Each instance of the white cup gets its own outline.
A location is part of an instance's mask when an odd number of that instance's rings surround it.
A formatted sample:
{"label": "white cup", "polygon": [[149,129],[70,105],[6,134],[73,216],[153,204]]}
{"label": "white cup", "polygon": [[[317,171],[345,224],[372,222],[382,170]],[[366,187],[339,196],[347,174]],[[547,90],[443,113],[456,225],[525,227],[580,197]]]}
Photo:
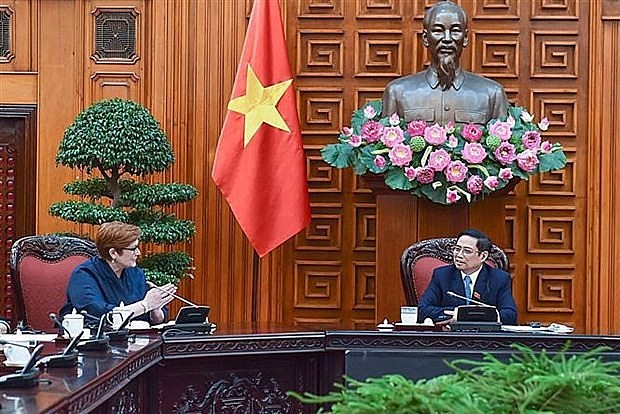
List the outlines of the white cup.
{"label": "white cup", "polygon": [[[63,317],[62,325],[72,338],[77,336],[83,331],[84,327],[84,316],[77,313],[74,308],[73,313],[68,314]],[[67,336],[66,331],[63,336]]]}
{"label": "white cup", "polygon": [[406,306],[402,306],[401,309],[401,322],[408,325],[415,324],[417,323],[418,313],[418,307]]}
{"label": "white cup", "polygon": [[18,365],[25,365],[30,358],[30,353],[29,349],[24,347],[8,344],[4,346],[3,351],[6,358],[7,364]]}
{"label": "white cup", "polygon": [[112,328],[116,330],[120,328],[124,321],[131,316],[132,312],[130,308],[125,306],[121,307],[116,307],[107,315],[108,321],[112,326]]}

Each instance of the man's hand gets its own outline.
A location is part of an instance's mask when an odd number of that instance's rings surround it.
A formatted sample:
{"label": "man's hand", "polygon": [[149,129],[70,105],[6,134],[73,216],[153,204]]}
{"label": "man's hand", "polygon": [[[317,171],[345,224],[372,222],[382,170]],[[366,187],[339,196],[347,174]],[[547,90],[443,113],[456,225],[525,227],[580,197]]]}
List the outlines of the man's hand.
{"label": "man's hand", "polygon": [[451,317],[447,317],[446,319],[435,322],[435,325],[439,325],[444,326],[442,325],[447,325],[453,322],[456,322],[456,308],[452,310],[444,310],[444,314]]}

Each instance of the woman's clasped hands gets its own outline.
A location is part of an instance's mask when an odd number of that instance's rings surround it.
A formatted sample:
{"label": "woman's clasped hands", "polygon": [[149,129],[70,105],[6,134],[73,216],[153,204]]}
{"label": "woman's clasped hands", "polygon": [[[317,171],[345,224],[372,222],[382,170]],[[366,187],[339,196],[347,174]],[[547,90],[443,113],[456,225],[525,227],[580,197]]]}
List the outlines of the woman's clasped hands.
{"label": "woman's clasped hands", "polygon": [[149,310],[155,310],[160,309],[174,299],[173,294],[177,293],[176,292],[177,288],[173,283],[169,283],[158,287],[154,287],[147,291],[144,300]]}

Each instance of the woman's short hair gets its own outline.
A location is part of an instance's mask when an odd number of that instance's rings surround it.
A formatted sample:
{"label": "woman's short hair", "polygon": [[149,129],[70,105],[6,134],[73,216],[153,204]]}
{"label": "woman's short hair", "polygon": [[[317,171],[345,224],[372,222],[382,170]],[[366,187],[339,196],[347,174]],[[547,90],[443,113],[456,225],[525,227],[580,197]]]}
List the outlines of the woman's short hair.
{"label": "woman's short hair", "polygon": [[96,237],[96,243],[98,251],[101,257],[107,260],[111,260],[112,259],[109,253],[109,249],[113,248],[118,250],[129,246],[133,242],[139,239],[142,234],[140,228],[134,225],[115,221],[104,223],[99,228]]}

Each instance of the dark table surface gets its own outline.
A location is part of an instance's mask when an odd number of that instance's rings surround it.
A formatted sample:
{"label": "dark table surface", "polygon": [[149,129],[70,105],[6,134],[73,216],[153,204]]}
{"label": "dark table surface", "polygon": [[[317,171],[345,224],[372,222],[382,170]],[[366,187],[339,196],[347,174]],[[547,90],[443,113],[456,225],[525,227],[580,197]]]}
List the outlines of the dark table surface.
{"label": "dark table surface", "polygon": [[[96,388],[98,384],[103,384],[107,381],[113,383],[118,382],[118,386],[122,386],[123,378],[117,380],[113,377],[122,373],[123,369],[129,368],[133,371],[146,369],[161,359],[159,350],[162,342],[158,336],[139,336],[133,341],[113,343],[107,352],[81,352],[78,358],[78,365],[71,368],[41,368],[42,373],[39,378],[43,380],[38,386],[31,388],[4,388],[0,390],[0,413],[34,413],[57,412],[63,404],[67,404],[70,400],[74,404],[88,404],[92,408],[90,401],[80,402],[80,397]],[[61,351],[65,342],[57,343],[45,343],[44,355],[50,355]],[[0,364],[0,376],[14,372],[20,368],[11,368]],[[159,357],[149,361],[140,361],[144,355],[155,351]],[[114,392],[116,387],[105,386],[107,391]]]}

